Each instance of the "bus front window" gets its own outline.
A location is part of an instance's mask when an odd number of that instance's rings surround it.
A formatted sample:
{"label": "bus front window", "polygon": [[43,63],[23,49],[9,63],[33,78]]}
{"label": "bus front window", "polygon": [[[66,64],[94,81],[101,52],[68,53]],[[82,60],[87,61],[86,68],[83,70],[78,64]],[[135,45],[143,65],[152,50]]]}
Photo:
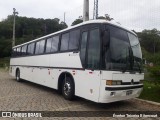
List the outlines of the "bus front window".
{"label": "bus front window", "polygon": [[139,70],[141,73],[142,69],[142,54],[139,41],[137,37],[134,35],[130,33],[128,33],[128,35],[131,47],[133,53],[133,57],[134,61],[133,70],[137,70],[135,71]]}
{"label": "bus front window", "polygon": [[126,72],[125,71],[137,70],[135,71],[141,70],[140,65],[141,67],[140,62],[142,58],[140,47],[138,39],[136,39],[136,37],[130,33],[129,33],[122,29],[110,26],[109,25],[110,33],[110,40],[108,49],[105,50],[104,58],[105,60],[105,69],[110,70],[114,70]]}

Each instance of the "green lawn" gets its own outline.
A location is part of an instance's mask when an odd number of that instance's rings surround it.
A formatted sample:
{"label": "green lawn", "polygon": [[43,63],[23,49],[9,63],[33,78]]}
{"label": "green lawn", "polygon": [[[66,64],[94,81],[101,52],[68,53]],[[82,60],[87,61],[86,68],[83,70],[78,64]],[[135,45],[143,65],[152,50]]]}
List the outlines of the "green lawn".
{"label": "green lawn", "polygon": [[142,99],[148,100],[151,101],[159,102],[160,104],[160,80],[147,80],[145,81],[144,82],[144,87],[142,92],[139,98]]}

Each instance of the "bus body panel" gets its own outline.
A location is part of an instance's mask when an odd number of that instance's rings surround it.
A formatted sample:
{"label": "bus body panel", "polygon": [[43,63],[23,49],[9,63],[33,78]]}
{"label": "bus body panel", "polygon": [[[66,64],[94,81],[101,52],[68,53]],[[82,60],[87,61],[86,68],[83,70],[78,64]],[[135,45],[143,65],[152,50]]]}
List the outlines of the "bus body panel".
{"label": "bus body panel", "polygon": [[16,76],[12,73],[15,73],[17,68],[19,68],[21,72],[21,78],[31,82],[35,83],[52,88],[57,89],[58,89],[57,85],[58,81],[58,79],[61,73],[66,72],[70,73],[73,77],[75,84],[75,95],[92,101],[97,102],[98,102],[99,98],[100,82],[100,71],[82,70],[70,69],[72,70],[62,69],[42,68],[40,67],[26,67],[16,66],[12,66],[12,70],[11,75],[14,76]]}
{"label": "bus body panel", "polygon": [[112,75],[112,79],[115,80],[122,80],[124,82],[131,82],[133,80],[135,82],[139,82],[139,81],[144,79],[144,75],[141,73],[133,73],[135,74],[127,73],[113,73]]}
{"label": "bus body panel", "polygon": [[21,79],[22,79],[35,83],[45,86],[52,88],[57,89],[57,84],[59,76],[61,72],[58,69],[37,67],[29,67],[15,66],[11,66],[12,70],[13,71],[9,73],[13,76],[15,76],[16,72],[16,69],[19,69],[20,71],[20,75]]}
{"label": "bus body panel", "polygon": [[[13,65],[18,66],[26,66],[37,67],[35,66],[39,67],[43,67],[58,68],[56,67],[61,68],[78,68],[82,69],[81,61],[80,60],[79,53],[68,52],[68,53],[51,54],[43,55],[39,55],[26,57],[12,58],[11,62],[10,60],[10,65],[13,66]],[[73,62],[74,60],[74,64]]]}
{"label": "bus body panel", "polygon": [[75,95],[81,97],[82,97],[89,100],[96,102],[98,102],[99,94],[100,80],[101,74],[100,76],[100,71],[84,70],[77,70],[76,75],[74,78],[75,78]]}
{"label": "bus body panel", "polygon": [[27,67],[31,66],[31,67],[35,66],[40,67],[40,66],[49,67],[49,62],[50,58],[49,60],[50,55],[37,55],[35,56],[21,57],[16,58],[12,58],[10,62],[10,65],[13,66],[13,65],[18,66],[29,66]]}
{"label": "bus body panel", "polygon": [[[62,72],[66,72],[66,71],[70,73],[70,70],[66,70],[69,69],[74,69],[79,68],[77,69],[82,69],[82,67],[79,56],[79,53],[68,52],[66,53],[55,54],[39,55],[27,57],[12,58],[10,61],[10,65],[12,66],[12,71],[11,75],[14,76],[16,75],[16,69],[19,68],[21,73],[21,78],[29,81],[43,85],[49,87],[57,89],[58,78]],[[61,69],[66,68],[63,70]],[[73,62],[74,60],[74,64]],[[59,71],[60,70],[62,71]]]}
{"label": "bus body panel", "polygon": [[79,51],[78,53],[68,52],[64,52],[66,53],[51,54],[50,57],[50,67],[66,68],[70,69],[71,68],[77,68],[82,69],[81,60],[80,62]]}
{"label": "bus body panel", "polygon": [[[141,93],[143,89],[144,88],[140,88],[136,89],[129,89],[132,90],[132,95],[126,95],[126,92],[129,90],[120,90],[116,91],[116,95],[114,96],[109,95],[112,94],[110,93],[114,91],[105,91],[105,89],[101,90],[103,89],[100,90],[100,97],[98,102],[101,103],[107,103],[119,101],[125,100],[133,98],[139,97],[139,96]],[[105,81],[102,81],[102,83],[105,83]]]}
{"label": "bus body panel", "polygon": [[[135,87],[143,85],[141,84],[131,84],[131,82],[133,78],[134,82],[139,82],[144,79],[144,74],[142,73],[138,73],[134,74],[118,72],[114,71],[102,71],[102,78],[101,82],[100,93],[99,102],[102,103],[118,101],[132,98],[138,97],[142,91],[143,88],[142,87],[140,88],[131,88],[129,87],[135,86]],[[122,80],[123,83],[130,83],[130,84],[124,85],[114,85],[116,86],[112,85],[113,86],[106,85],[106,80]],[[116,88],[117,88],[121,89],[122,87],[122,90],[108,90],[104,89],[107,87]],[[126,95],[127,91],[132,91],[132,94]],[[114,94],[112,97],[111,92],[115,92],[115,96]],[[124,88],[125,88],[127,89],[123,89]]]}

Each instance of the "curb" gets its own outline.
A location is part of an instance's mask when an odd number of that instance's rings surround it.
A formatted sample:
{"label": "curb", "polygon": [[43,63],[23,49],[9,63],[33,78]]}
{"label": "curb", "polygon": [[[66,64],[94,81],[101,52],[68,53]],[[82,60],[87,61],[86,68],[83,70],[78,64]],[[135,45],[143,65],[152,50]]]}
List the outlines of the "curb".
{"label": "curb", "polygon": [[136,100],[143,101],[141,102],[146,102],[151,104],[160,106],[160,103],[151,101],[141,99],[137,98],[133,98]]}

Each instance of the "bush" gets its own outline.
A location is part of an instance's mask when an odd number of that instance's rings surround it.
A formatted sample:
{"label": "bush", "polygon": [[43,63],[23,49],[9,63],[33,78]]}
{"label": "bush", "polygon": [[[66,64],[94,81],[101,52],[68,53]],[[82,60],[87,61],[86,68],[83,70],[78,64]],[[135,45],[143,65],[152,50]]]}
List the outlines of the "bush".
{"label": "bush", "polygon": [[160,104],[160,97],[159,92],[160,94],[160,81],[156,80],[146,80],[145,79],[144,84],[143,90],[139,98],[152,101],[159,102]]}
{"label": "bush", "polygon": [[9,65],[9,58],[0,58],[0,67],[8,67]]}
{"label": "bush", "polygon": [[151,76],[159,80],[160,80],[160,66],[155,66],[151,67],[147,67],[148,71],[149,71]]}
{"label": "bush", "polygon": [[160,53],[155,53],[157,54],[152,55],[147,59],[155,64],[160,66]]}

